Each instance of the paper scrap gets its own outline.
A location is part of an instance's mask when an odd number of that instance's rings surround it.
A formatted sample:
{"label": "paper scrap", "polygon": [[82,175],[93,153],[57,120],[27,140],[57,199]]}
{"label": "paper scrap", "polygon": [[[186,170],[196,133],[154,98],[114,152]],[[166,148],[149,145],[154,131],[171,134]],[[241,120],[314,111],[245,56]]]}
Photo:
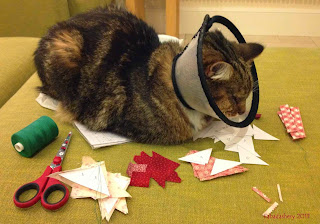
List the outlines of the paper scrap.
{"label": "paper scrap", "polygon": [[277,186],[279,197],[279,199],[282,203],[283,201],[282,195],[281,191],[280,186],[278,183]]}
{"label": "paper scrap", "polygon": [[231,161],[230,160],[218,159],[216,157],[211,173],[211,175],[214,175],[224,171],[232,168],[241,164],[241,162]]}
{"label": "paper scrap", "polygon": [[252,190],[255,192],[261,197],[268,202],[272,201],[271,200],[271,199],[267,197],[264,193],[255,187],[252,187]]}
{"label": "paper scrap", "polygon": [[273,202],[275,203],[271,205],[262,215],[265,217],[269,216],[275,209],[278,205],[278,203],[277,202]]}
{"label": "paper scrap", "polygon": [[52,110],[56,110],[58,106],[59,101],[56,100],[45,94],[41,93],[40,93],[38,97],[37,96],[36,100],[42,107]]}
{"label": "paper scrap", "polygon": [[261,159],[257,157],[253,154],[244,148],[243,148],[240,146],[238,146],[238,147],[240,162],[244,164],[248,164],[265,165],[269,165],[269,164],[265,162]]}
{"label": "paper scrap", "polygon": [[132,141],[131,140],[125,137],[109,132],[104,131],[98,132],[90,130],[85,126],[82,124],[78,122],[74,122],[74,126],[77,128],[80,133],[90,145],[93,149],[104,147],[106,146],[117,145],[125,143]]}
{"label": "paper scrap", "polygon": [[253,125],[253,127],[254,139],[263,140],[278,140],[280,139],[276,138],[273,136],[265,132],[259,128],[255,125]]}
{"label": "paper scrap", "polygon": [[203,150],[196,153],[192,154],[179,158],[179,160],[186,161],[186,162],[190,162],[203,165],[207,164],[210,158],[211,152],[212,152],[212,148],[204,150]]}

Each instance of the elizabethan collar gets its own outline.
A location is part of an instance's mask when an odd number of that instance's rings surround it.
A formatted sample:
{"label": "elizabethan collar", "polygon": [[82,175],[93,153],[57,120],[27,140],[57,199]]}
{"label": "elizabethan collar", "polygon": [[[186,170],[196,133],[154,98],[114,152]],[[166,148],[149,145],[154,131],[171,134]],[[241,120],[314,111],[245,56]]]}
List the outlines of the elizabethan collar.
{"label": "elizabethan collar", "polygon": [[219,108],[211,95],[207,84],[202,61],[202,50],[204,35],[211,27],[213,23],[219,23],[227,27],[237,39],[239,43],[247,43],[234,24],[227,19],[221,16],[215,16],[211,18],[206,14],[202,25],[198,32],[196,33],[191,41],[182,52],[175,57],[173,61],[172,76],[173,85],[177,96],[183,105],[189,109],[193,109],[221,120],[230,126],[239,127],[246,127],[252,122],[258,110],[259,96],[258,79],[254,62],[252,64],[251,71],[252,79],[254,83],[254,91],[249,96],[246,101],[246,111],[244,114],[233,117],[226,117]]}

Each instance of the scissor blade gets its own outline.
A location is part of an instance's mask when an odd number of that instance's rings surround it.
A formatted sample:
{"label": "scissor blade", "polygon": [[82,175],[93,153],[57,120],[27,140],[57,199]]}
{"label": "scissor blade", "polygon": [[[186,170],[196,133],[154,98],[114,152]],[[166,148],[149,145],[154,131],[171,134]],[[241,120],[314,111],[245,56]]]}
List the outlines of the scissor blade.
{"label": "scissor blade", "polygon": [[71,135],[72,137],[72,132],[69,132],[68,135],[62,144],[53,161],[50,166],[52,168],[59,166],[60,166],[63,160],[67,149],[70,143]]}

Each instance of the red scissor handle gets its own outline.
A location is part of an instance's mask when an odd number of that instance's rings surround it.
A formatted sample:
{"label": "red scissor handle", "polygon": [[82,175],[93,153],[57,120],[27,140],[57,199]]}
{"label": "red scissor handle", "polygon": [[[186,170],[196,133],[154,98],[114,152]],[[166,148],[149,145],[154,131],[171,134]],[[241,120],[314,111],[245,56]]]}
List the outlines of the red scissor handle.
{"label": "red scissor handle", "polygon": [[[69,191],[67,187],[58,180],[57,180],[53,178],[49,178],[49,180],[43,193],[41,197],[41,203],[43,207],[50,210],[54,210],[59,208],[61,207],[68,201],[69,197]],[[62,191],[64,194],[63,198],[59,201],[55,203],[51,203],[47,200],[49,196],[52,192],[57,191],[57,190]],[[52,172],[53,173],[61,171],[61,166],[57,166],[59,167],[55,167]]]}
{"label": "red scissor handle", "polygon": [[[26,184],[17,189],[17,190],[14,195],[13,200],[16,206],[22,208],[26,208],[31,206],[38,202],[45,187],[47,183],[49,178],[47,176],[51,174],[52,172],[52,168],[49,166],[48,166],[42,175],[36,180],[32,182]],[[35,196],[29,200],[23,202],[19,200],[20,195],[29,190],[31,189],[35,189],[37,192]]]}

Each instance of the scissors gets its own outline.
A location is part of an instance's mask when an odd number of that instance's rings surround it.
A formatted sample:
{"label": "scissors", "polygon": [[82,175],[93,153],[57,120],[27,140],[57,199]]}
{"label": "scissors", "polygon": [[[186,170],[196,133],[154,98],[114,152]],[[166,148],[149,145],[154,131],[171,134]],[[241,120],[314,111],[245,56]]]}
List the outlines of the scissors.
{"label": "scissors", "polygon": [[[30,207],[36,203],[41,199],[41,203],[43,207],[49,210],[53,210],[57,209],[61,207],[68,201],[69,197],[69,191],[67,187],[58,180],[48,177],[50,174],[61,171],[61,164],[64,157],[67,149],[69,145],[72,134],[70,131],[68,135],[64,141],[50,166],[47,167],[43,174],[39,178],[32,182],[26,184],[17,189],[14,195],[13,199],[14,203],[17,207],[24,208]],[[65,194],[62,199],[55,203],[51,203],[47,200],[49,195],[56,190],[61,191]],[[36,195],[32,198],[28,200],[23,202],[19,200],[19,196],[23,193],[34,188],[37,192]]]}

